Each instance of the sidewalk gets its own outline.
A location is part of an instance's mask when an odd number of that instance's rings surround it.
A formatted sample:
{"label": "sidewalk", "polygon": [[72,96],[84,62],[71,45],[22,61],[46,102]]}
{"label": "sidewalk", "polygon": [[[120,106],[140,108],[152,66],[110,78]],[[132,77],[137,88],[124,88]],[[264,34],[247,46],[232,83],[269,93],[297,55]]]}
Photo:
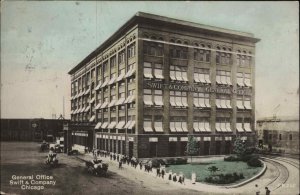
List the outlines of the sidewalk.
{"label": "sidewalk", "polygon": [[[245,194],[249,192],[244,192],[237,188],[232,188],[228,189],[223,186],[218,186],[201,183],[197,182],[194,185],[190,179],[185,178],[185,184],[181,184],[178,182],[174,182],[168,179],[170,174],[166,173],[164,179],[156,176],[156,168],[152,168],[152,172],[148,172],[144,171],[144,167],[140,169],[139,164],[136,169],[130,165],[122,164],[122,169],[118,169],[118,162],[114,160],[110,160],[109,156],[103,157],[98,156],[98,159],[102,159],[105,162],[109,164],[108,170],[116,173],[131,180],[142,183],[153,190],[162,189],[168,190],[171,187],[173,190],[174,188],[189,189],[199,191],[212,193],[229,194]],[[92,153],[80,156],[76,157],[83,160],[92,160],[93,158]]]}

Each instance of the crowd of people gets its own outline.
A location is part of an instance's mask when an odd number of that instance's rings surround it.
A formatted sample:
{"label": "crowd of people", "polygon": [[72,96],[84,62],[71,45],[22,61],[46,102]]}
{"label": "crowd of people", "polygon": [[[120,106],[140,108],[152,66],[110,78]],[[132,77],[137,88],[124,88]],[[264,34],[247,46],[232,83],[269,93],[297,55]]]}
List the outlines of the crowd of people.
{"label": "crowd of people", "polygon": [[[124,164],[125,165],[130,166],[136,169],[137,169],[138,165],[140,170],[143,170],[147,173],[153,173],[153,167],[152,162],[150,159],[148,162],[144,163],[136,158],[125,155],[113,153],[114,152],[109,152],[107,151],[94,149],[92,152],[95,159],[96,157],[96,160],[98,156],[106,158],[107,158],[108,156],[111,161],[117,161],[119,166],[119,169],[122,169]],[[184,182],[185,178],[183,174],[172,173],[172,171],[166,172],[166,169],[164,165],[159,165],[156,169],[156,177],[158,177],[164,179],[166,174],[169,181],[178,182],[182,184],[186,184]]]}

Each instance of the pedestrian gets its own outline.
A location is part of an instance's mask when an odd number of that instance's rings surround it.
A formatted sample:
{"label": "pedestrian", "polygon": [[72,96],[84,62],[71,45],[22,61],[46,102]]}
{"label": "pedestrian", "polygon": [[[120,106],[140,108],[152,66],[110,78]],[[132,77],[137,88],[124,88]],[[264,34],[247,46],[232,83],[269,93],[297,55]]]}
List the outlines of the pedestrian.
{"label": "pedestrian", "polygon": [[185,186],[185,178],[183,174],[182,177],[182,182]]}
{"label": "pedestrian", "polygon": [[142,161],[139,162],[140,168],[141,171],[142,169]]}
{"label": "pedestrian", "polygon": [[156,176],[160,177],[160,168],[157,168]]}
{"label": "pedestrian", "polygon": [[164,167],[161,172],[162,178],[164,179],[165,172]]}
{"label": "pedestrian", "polygon": [[255,187],[256,195],[260,195],[260,191],[257,184],[255,184]]}
{"label": "pedestrian", "polygon": [[266,193],[266,195],[270,195],[270,191],[271,192],[268,188],[269,187],[265,187]]}
{"label": "pedestrian", "polygon": [[173,181],[176,182],[177,180],[176,173],[174,173],[173,176]]}
{"label": "pedestrian", "polygon": [[119,161],[119,169],[122,169],[122,161]]}

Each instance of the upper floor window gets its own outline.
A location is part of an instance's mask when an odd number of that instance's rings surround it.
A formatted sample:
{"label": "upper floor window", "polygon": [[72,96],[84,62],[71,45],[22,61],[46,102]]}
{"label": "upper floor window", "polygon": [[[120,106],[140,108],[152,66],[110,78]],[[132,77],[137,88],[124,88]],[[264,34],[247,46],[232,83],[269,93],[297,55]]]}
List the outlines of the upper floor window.
{"label": "upper floor window", "polygon": [[216,107],[218,108],[229,109],[233,108],[231,106],[231,99],[230,95],[221,94],[217,94],[216,101]]}
{"label": "upper floor window", "polygon": [[195,107],[200,108],[209,108],[211,107],[210,102],[210,98],[208,93],[198,93],[194,92],[193,103]]}
{"label": "upper floor window", "polygon": [[173,46],[172,48],[171,46],[170,53],[171,58],[175,58],[186,59],[188,58],[188,48],[186,47],[177,46]]}
{"label": "upper floor window", "polygon": [[188,107],[187,100],[187,92],[177,91],[170,91],[170,102],[171,106],[176,107]]}
{"label": "upper floor window", "polygon": [[165,78],[163,77],[163,73],[162,70],[163,72],[162,64],[158,64],[158,63],[153,64],[149,62],[144,62],[144,77],[150,79],[151,79],[155,77],[157,79],[161,79]]}
{"label": "upper floor window", "polygon": [[171,65],[170,68],[170,77],[171,81],[181,81],[186,82],[188,81],[187,74],[187,67],[181,66],[177,66]]}
{"label": "upper floor window", "polygon": [[108,72],[108,61],[107,61],[103,63],[103,72],[104,74]]}
{"label": "upper floor window", "polygon": [[251,97],[247,96],[237,96],[237,100],[236,104],[238,109],[252,109],[251,106]]}
{"label": "upper floor window", "polygon": [[194,71],[194,81],[197,83],[204,83],[209,84],[211,83],[210,78],[210,76],[209,69],[197,68],[195,66]]}
{"label": "upper floor window", "polygon": [[144,46],[143,44],[144,49],[143,47],[144,54],[154,56],[163,56],[163,44],[159,43],[150,42],[144,41]]}
{"label": "upper floor window", "polygon": [[249,87],[253,86],[251,84],[251,74],[247,73],[238,72],[237,75],[237,85],[241,87],[245,86]]}
{"label": "upper floor window", "polygon": [[218,51],[216,53],[216,64],[221,65],[228,65],[232,64],[232,54],[224,52]]}
{"label": "upper floor window", "polygon": [[188,132],[187,125],[187,117],[183,116],[179,117],[170,117],[170,131],[173,132]]}
{"label": "upper floor window", "polygon": [[231,72],[227,71],[219,70],[217,70],[216,77],[216,83],[219,84],[228,85],[232,85],[231,78]]}
{"label": "upper floor window", "polygon": [[116,56],[114,56],[110,58],[110,67],[111,71],[114,71],[114,69],[116,66]]}
{"label": "upper floor window", "polygon": [[241,53],[240,54],[240,50],[239,52],[238,50],[239,54],[237,54],[237,65],[243,67],[250,67],[251,65],[251,60],[252,60],[251,56],[249,56],[244,53],[245,54]]}
{"label": "upper floor window", "polygon": [[208,50],[198,49],[194,49],[194,60],[196,60],[202,62],[210,62],[210,51]]}
{"label": "upper floor window", "polygon": [[125,50],[123,50],[119,52],[118,57],[118,63],[121,64],[119,63],[124,63],[125,61]]}
{"label": "upper floor window", "polygon": [[230,118],[222,117],[217,117],[216,120],[216,131],[219,132],[232,132],[231,127]]}
{"label": "upper floor window", "polygon": [[193,126],[194,131],[197,132],[211,132],[210,123],[209,118],[198,117],[194,117]]}
{"label": "upper floor window", "polygon": [[236,128],[237,132],[252,132],[251,127],[251,119],[249,118],[245,118],[239,117],[238,119],[237,117]]}
{"label": "upper floor window", "polygon": [[151,106],[153,105],[158,106],[163,106],[163,94],[162,90],[158,90],[144,89],[144,105]]}
{"label": "upper floor window", "polygon": [[133,43],[129,45],[128,48],[128,58],[131,58],[135,56],[136,52],[136,48],[135,43]]}

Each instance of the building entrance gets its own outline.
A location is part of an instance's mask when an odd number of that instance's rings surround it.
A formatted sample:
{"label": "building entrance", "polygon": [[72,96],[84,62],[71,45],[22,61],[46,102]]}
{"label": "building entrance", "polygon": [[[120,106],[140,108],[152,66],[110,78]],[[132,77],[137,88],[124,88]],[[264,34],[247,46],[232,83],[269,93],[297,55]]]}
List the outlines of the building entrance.
{"label": "building entrance", "polygon": [[157,142],[150,142],[150,157],[157,157]]}
{"label": "building entrance", "polygon": [[231,141],[226,141],[225,144],[225,154],[230,154],[231,152]]}
{"label": "building entrance", "polygon": [[210,153],[210,142],[209,141],[205,141],[204,144],[204,155],[209,155]]}
{"label": "building entrance", "polygon": [[216,155],[220,155],[221,153],[221,141],[216,141],[215,144],[216,149],[215,152]]}
{"label": "building entrance", "polygon": [[169,156],[176,156],[176,142],[169,142]]}

